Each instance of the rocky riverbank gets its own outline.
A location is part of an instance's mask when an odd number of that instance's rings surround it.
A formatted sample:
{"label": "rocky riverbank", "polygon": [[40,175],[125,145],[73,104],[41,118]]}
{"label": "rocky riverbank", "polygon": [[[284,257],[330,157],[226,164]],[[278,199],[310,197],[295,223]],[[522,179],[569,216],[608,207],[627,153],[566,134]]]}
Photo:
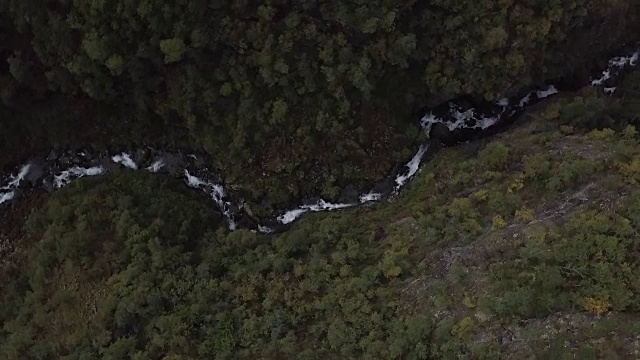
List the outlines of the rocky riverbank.
{"label": "rocky riverbank", "polygon": [[[213,163],[206,154],[179,150],[155,149],[151,147],[143,147],[112,153],[104,151],[95,153],[88,149],[53,150],[45,157],[34,158],[18,169],[0,178],[0,206],[17,198],[25,188],[37,188],[52,192],[78,178],[101,175],[123,166],[132,170],[143,170],[183,179],[189,186],[200,190],[210,197],[227,220],[231,230],[241,227],[268,233],[282,230],[305,213],[337,210],[382,200],[399,191],[415,175],[423,161],[437,152],[441,143],[449,145],[468,140],[513,122],[528,107],[559,92],[554,85],[523,91],[517,96],[470,106],[462,100],[456,100],[427,111],[420,121],[422,128],[429,136],[430,142],[422,145],[415,154],[406,164],[378,183],[369,191],[360,191],[353,187],[345,187],[335,203],[320,198],[301,200],[301,205],[292,205],[290,210],[279,211],[272,219],[261,219],[256,217],[243,199],[229,192],[218,172],[207,165]],[[636,45],[610,60],[607,69],[590,79],[592,86],[598,86],[606,94],[614,94],[617,81],[624,71],[637,65],[640,55],[640,45]]]}

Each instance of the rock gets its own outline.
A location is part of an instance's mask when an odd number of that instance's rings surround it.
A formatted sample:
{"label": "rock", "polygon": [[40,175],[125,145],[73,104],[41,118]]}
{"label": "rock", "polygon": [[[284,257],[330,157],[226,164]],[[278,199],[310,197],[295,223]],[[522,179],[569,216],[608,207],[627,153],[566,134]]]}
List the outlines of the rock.
{"label": "rock", "polygon": [[313,198],[306,198],[301,201],[300,204],[304,206],[310,206],[318,204],[322,199],[323,198],[317,197]]}
{"label": "rock", "polygon": [[261,219],[255,215],[254,214],[247,203],[241,203],[241,209],[243,212],[243,217],[246,217],[256,224],[260,224],[261,223]]}
{"label": "rock", "polygon": [[342,203],[357,203],[359,200],[360,194],[358,191],[357,187],[354,185],[347,185],[341,192],[339,197],[339,201]]}
{"label": "rock", "polygon": [[449,143],[452,139],[451,131],[449,129],[445,124],[441,123],[437,123],[432,125],[429,134],[429,139],[436,139],[443,143]]}
{"label": "rock", "polygon": [[383,195],[383,196],[386,195],[390,194],[393,190],[395,184],[394,180],[395,176],[393,177],[388,177],[376,183],[373,189],[372,190],[373,193],[379,193]]}
{"label": "rock", "polygon": [[31,166],[30,171],[25,179],[26,181],[30,182],[33,186],[37,185],[38,181],[43,177],[44,173],[44,168],[45,164],[44,160],[40,159],[35,159],[30,162]]}
{"label": "rock", "polygon": [[232,217],[238,217],[240,214],[241,216],[241,208],[236,205],[237,204],[232,203],[228,205],[228,210]]}
{"label": "rock", "polygon": [[55,161],[57,160],[59,155],[57,151],[54,149],[52,149],[46,159],[48,161]]}
{"label": "rock", "polygon": [[273,202],[270,195],[266,194],[266,195],[262,197],[260,205],[264,208],[270,208],[273,204]]}
{"label": "rock", "polygon": [[191,155],[189,156],[192,160],[193,164],[196,168],[202,168],[206,167],[206,162],[204,156],[200,155]]}
{"label": "rock", "polygon": [[23,196],[24,195],[26,190],[30,188],[28,187],[20,187],[14,190],[14,200]]}
{"label": "rock", "polygon": [[59,158],[58,163],[63,167],[69,167],[71,164],[71,158],[65,155],[64,155]]}
{"label": "rock", "polygon": [[[150,161],[148,166],[145,166],[145,168],[149,168],[152,167],[153,169],[152,171],[156,173],[166,173],[168,172],[165,159],[162,156],[156,155]],[[162,164],[160,165],[162,166],[158,165],[157,164]]]}
{"label": "rock", "polygon": [[165,164],[164,170],[173,176],[177,176],[181,175],[184,169],[185,163],[185,158],[179,155],[168,153],[161,154]]}
{"label": "rock", "polygon": [[93,158],[88,161],[88,163],[89,167],[93,167],[98,166],[101,164],[101,159],[99,158]]}
{"label": "rock", "polygon": [[259,224],[251,218],[247,216],[240,216],[240,217],[236,219],[236,224],[239,229],[253,229],[253,230],[257,229]]}
{"label": "rock", "polygon": [[143,164],[147,163],[151,157],[151,151],[148,147],[144,149],[139,149],[135,152],[134,159],[135,163],[139,165],[141,167],[143,167]]}
{"label": "rock", "polygon": [[101,158],[98,165],[102,166],[106,171],[112,171],[116,170],[120,168],[119,164],[113,162],[110,156],[105,156]]}
{"label": "rock", "polygon": [[93,160],[93,158],[92,154],[89,150],[85,149],[81,149],[83,150],[78,151],[78,155],[80,159],[85,162],[89,162],[89,161]]}
{"label": "rock", "polygon": [[44,179],[42,185],[42,189],[49,193],[53,193],[56,190],[53,184],[53,183],[48,180]]}

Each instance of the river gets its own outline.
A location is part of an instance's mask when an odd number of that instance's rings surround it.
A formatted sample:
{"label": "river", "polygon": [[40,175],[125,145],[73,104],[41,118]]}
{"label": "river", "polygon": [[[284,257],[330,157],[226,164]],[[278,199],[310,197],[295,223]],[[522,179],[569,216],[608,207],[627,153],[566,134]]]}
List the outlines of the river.
{"label": "river", "polygon": [[[59,154],[53,151],[45,158],[33,159],[11,173],[0,176],[0,212],[9,210],[6,204],[17,199],[24,186],[38,186],[51,191],[66,186],[74,180],[85,177],[103,175],[116,168],[120,167],[156,173],[163,173],[182,178],[189,187],[199,190],[207,194],[226,219],[230,230],[236,230],[238,226],[237,218],[242,211],[242,204],[234,204],[220,176],[206,167],[201,155],[159,151],[148,153],[141,151],[121,152],[114,154],[89,154],[84,151]],[[558,91],[554,85],[547,85],[510,98],[503,98],[491,103],[487,102],[471,108],[464,108],[454,101],[429,110],[420,120],[421,127],[428,135],[435,126],[445,126],[452,133],[471,130],[475,133],[482,132],[513,119],[528,107],[546,98],[556,95]],[[379,189],[366,192],[360,195],[358,201],[347,203],[333,203],[321,199],[313,203],[299,205],[290,209],[283,209],[275,219],[262,219],[252,230],[267,234],[276,231],[278,226],[291,224],[305,214],[311,212],[332,211],[354,207],[383,200],[399,192],[419,170],[431,145],[428,142],[419,147],[415,154],[396,174],[392,174],[393,185],[385,189]],[[637,66],[640,55],[640,43],[635,48],[611,59],[607,68],[591,80],[591,85],[601,88],[604,93],[611,95],[616,91],[616,84],[622,73],[630,68]]]}

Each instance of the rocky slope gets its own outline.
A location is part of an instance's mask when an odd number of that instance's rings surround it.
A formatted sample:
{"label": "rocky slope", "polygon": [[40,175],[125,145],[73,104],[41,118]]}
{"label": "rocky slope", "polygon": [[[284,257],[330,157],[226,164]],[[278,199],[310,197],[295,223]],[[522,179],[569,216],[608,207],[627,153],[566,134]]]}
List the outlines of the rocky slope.
{"label": "rocky slope", "polygon": [[11,203],[15,214],[30,215],[25,228],[15,232],[17,218],[2,217],[14,227],[0,226],[5,242],[21,246],[5,246],[3,296],[0,314],[3,324],[0,348],[9,359],[39,355],[76,356],[224,358],[285,358],[305,356],[312,358],[546,358],[550,357],[633,358],[638,354],[636,315],[640,305],[638,234],[640,230],[640,145],[636,126],[640,126],[640,74],[634,73],[611,95],[589,88],[543,101],[523,114],[508,132],[445,149],[424,165],[403,193],[375,205],[333,213],[311,214],[293,225],[289,231],[275,235],[262,235],[243,230],[230,232],[204,199],[197,199],[182,185],[145,172],[117,171],[102,179],[80,179],[47,199]]}

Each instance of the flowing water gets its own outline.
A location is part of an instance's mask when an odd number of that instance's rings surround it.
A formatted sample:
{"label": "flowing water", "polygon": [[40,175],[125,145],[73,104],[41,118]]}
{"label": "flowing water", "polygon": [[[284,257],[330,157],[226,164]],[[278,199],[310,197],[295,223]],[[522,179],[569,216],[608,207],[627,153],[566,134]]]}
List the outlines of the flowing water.
{"label": "flowing water", "polygon": [[[46,160],[35,159],[22,166],[13,173],[0,178],[0,205],[12,201],[19,195],[20,189],[26,183],[37,184],[49,190],[57,189],[65,186],[74,180],[82,177],[103,175],[111,169],[121,166],[134,170],[143,170],[158,173],[166,173],[183,178],[186,184],[207,194],[227,220],[229,229],[234,230],[238,227],[236,220],[237,209],[242,209],[242,204],[233,204],[219,176],[205,168],[194,153],[186,156],[173,153],[157,152],[146,158],[129,152],[122,152],[111,156],[93,157],[84,152],[59,156],[49,156]],[[500,99],[493,103],[486,103],[479,107],[465,108],[453,101],[427,112],[420,120],[420,125],[428,135],[435,124],[443,124],[452,132],[463,130],[483,131],[502,123],[529,106],[558,93],[553,84],[529,92],[522,96]],[[394,186],[386,191],[372,191],[362,194],[357,202],[347,203],[332,203],[321,199],[311,204],[303,204],[291,209],[282,211],[275,219],[258,224],[256,230],[263,233],[270,233],[275,230],[266,224],[288,225],[306,213],[339,210],[382,200],[401,190],[418,171],[429,148],[429,143],[420,146],[417,152],[394,177]],[[600,76],[590,80],[592,85],[602,88],[605,93],[612,94],[616,91],[615,83],[624,70],[637,65],[640,55],[640,45],[626,55],[613,58]]]}

